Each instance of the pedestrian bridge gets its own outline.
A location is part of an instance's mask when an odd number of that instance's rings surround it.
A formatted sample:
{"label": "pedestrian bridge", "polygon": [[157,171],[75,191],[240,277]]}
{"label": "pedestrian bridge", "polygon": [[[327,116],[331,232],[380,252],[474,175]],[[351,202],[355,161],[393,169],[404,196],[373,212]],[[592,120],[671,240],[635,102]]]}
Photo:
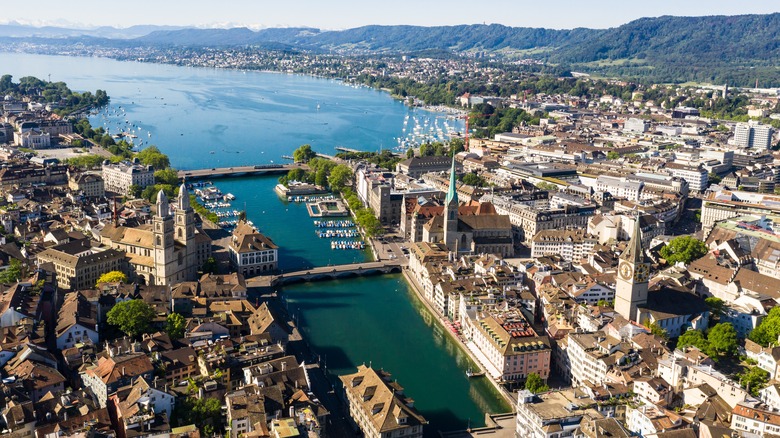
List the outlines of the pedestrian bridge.
{"label": "pedestrian bridge", "polygon": [[295,169],[299,169],[309,170],[307,165],[299,163],[291,164],[266,164],[250,166],[238,166],[232,167],[212,168],[185,170],[179,170],[178,173],[179,178],[189,180],[208,178],[228,177],[232,177],[254,175],[286,173],[290,170]]}
{"label": "pedestrian bridge", "polygon": [[394,273],[400,273],[403,265],[400,261],[395,260],[382,261],[318,267],[305,270],[284,273],[276,275],[271,275],[254,277],[246,280],[247,287],[251,288],[279,286],[285,284],[299,282],[319,281],[360,276],[376,275]]}

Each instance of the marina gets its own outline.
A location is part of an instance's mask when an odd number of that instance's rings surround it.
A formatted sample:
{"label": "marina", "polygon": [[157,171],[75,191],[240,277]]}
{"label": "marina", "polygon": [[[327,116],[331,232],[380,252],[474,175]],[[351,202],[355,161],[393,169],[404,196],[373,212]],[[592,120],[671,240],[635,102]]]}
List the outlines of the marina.
{"label": "marina", "polygon": [[[405,116],[409,115],[407,134],[415,117],[432,119],[441,114],[409,107],[379,91],[364,87],[352,89],[336,82],[304,76],[170,66],[103,59],[9,54],[3,56],[8,73],[18,77],[29,75],[44,76],[53,70],[75,90],[105,89],[114,103],[121,103],[126,115],[120,120],[143,120],[142,129],[153,134],[148,142],[157,144],[177,169],[195,169],[204,167],[225,168],[255,164],[262,150],[264,158],[279,160],[302,144],[310,143],[315,150],[333,154],[335,144],[360,150],[396,145]],[[332,382],[337,383],[337,376],[353,372],[362,362],[391,371],[430,423],[428,436],[437,436],[436,430],[451,430],[482,425],[485,412],[503,412],[508,408],[486,379],[467,379],[468,358],[446,337],[437,336],[435,319],[410,291],[400,274],[286,285],[278,292],[287,299],[290,311],[298,315],[300,331],[313,350],[322,355]],[[286,202],[272,191],[279,175],[259,175],[219,179],[219,191],[237,196],[232,206],[219,209],[236,210],[235,202],[240,202],[248,217],[279,245],[279,268],[283,273],[341,264],[365,262],[369,251],[330,250],[331,239],[319,238],[303,203]],[[318,100],[322,109],[314,115],[297,110],[304,105],[313,108]],[[229,144],[248,153],[220,153]],[[184,104],[191,110],[187,117],[174,117]],[[449,120],[455,131],[463,131],[461,120]],[[281,105],[261,97],[275,93]],[[257,141],[256,132],[267,132],[261,145]],[[355,227],[350,219],[347,226],[321,227],[339,229]],[[93,115],[90,119],[95,126],[102,126]]]}

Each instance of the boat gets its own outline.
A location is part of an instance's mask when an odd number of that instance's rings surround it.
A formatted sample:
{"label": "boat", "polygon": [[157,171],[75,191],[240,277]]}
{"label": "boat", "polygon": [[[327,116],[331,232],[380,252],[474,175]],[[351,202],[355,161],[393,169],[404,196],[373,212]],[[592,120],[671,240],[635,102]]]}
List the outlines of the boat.
{"label": "boat", "polygon": [[236,196],[231,193],[229,193],[224,196],[224,199],[229,200],[231,201],[236,199]]}
{"label": "boat", "polygon": [[472,369],[470,368],[466,371],[466,375],[468,378],[479,377],[486,375],[484,371],[472,371]]}

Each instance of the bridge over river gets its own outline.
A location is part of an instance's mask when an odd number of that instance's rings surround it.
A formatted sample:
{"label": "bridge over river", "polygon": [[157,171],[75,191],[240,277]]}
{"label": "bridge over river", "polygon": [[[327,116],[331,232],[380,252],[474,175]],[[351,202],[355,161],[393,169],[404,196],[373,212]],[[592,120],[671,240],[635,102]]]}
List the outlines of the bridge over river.
{"label": "bridge over river", "polygon": [[308,165],[300,163],[294,163],[290,164],[267,164],[248,166],[239,166],[229,167],[186,170],[179,170],[178,173],[179,178],[190,180],[197,179],[255,175],[270,174],[281,174],[286,173],[292,169],[301,169],[308,170]]}
{"label": "bridge over river", "polygon": [[252,288],[258,288],[278,286],[286,283],[331,280],[341,278],[346,278],[356,276],[375,275],[401,272],[403,265],[402,261],[394,260],[386,260],[388,261],[369,262],[318,267],[275,275],[270,275],[254,277],[246,280],[247,287]]}

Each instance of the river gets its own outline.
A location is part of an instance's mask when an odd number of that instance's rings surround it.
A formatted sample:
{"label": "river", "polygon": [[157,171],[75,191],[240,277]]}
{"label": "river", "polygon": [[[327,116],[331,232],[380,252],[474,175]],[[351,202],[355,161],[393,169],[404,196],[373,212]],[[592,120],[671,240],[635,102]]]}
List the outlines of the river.
{"label": "river", "polygon": [[[0,53],[1,74],[12,74],[15,80],[28,75],[66,82],[71,89],[83,91],[106,90],[112,101],[107,113],[91,117],[94,126],[104,124],[113,131],[132,129],[145,144],[155,144],[169,156],[174,167],[181,169],[279,162],[301,144],[310,143],[317,152],[334,153],[337,145],[366,151],[392,147],[402,139],[423,131],[433,135],[445,125],[454,130],[463,130],[461,121],[419,109],[411,109],[380,91],[307,76],[186,67],[117,61],[106,59]],[[430,423],[427,433],[484,425],[484,413],[506,411],[508,407],[485,378],[467,379],[468,360],[411,292],[401,276],[395,275],[286,286],[283,292],[311,347],[325,358],[329,373],[335,375],[353,372],[358,364],[370,363],[392,373]],[[287,203],[273,194],[274,176],[215,180],[221,191],[236,195],[235,208],[246,209],[249,219],[280,246],[280,268],[285,271],[365,260],[366,253],[352,250],[331,251],[328,240],[318,238],[303,205]]]}

